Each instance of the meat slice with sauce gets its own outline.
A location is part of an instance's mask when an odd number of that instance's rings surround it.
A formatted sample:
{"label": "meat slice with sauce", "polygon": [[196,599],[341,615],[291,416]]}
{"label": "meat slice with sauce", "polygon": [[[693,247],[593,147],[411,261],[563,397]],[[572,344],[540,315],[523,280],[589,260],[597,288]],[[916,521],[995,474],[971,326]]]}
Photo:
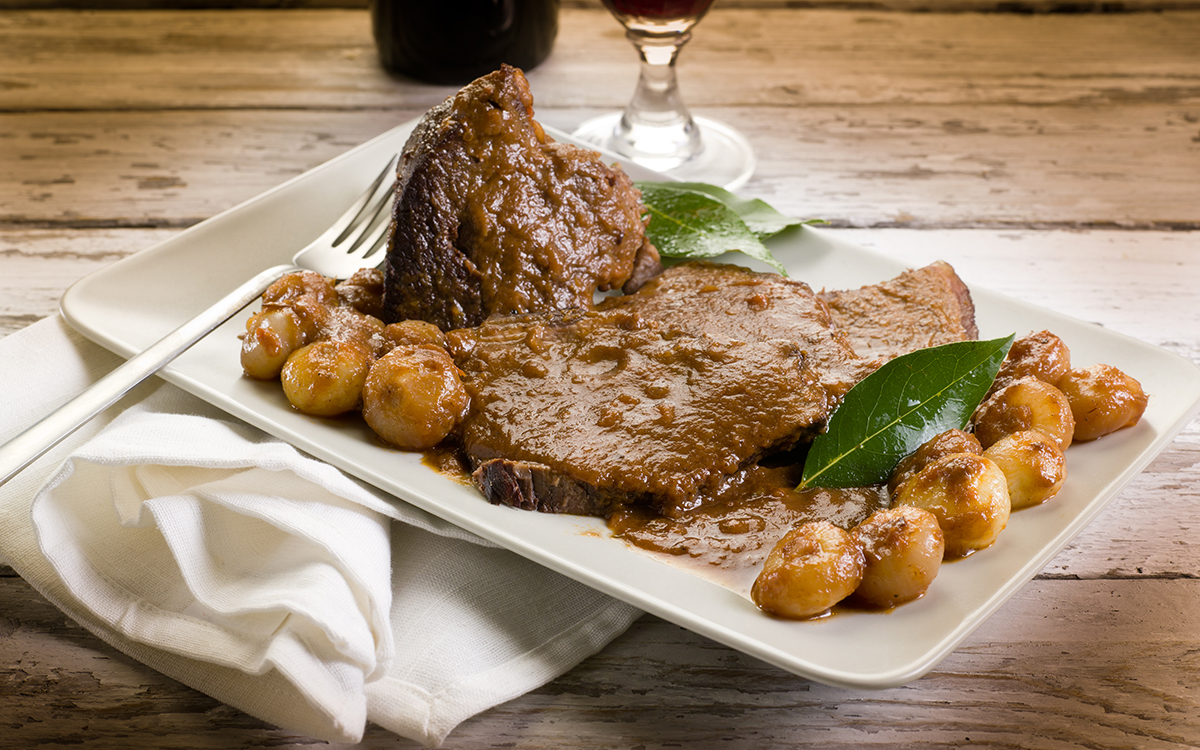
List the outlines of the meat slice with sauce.
{"label": "meat slice with sauce", "polygon": [[888,281],[854,290],[821,292],[821,298],[828,306],[835,325],[846,333],[854,350],[863,356],[890,359],[908,352],[958,341],[975,339],[978,335],[973,303],[968,289],[948,263],[938,261],[924,267],[909,270]]}
{"label": "meat slice with sauce", "polygon": [[426,114],[403,149],[385,269],[384,322],[417,319],[434,323],[444,330],[479,325],[488,315],[591,306],[595,291],[625,286],[630,289],[660,269],[657,252],[645,238],[640,193],[620,167],[609,167],[598,153],[550,140],[533,117],[533,99],[523,73],[508,66],[473,82]]}
{"label": "meat slice with sauce", "polygon": [[836,327],[825,303],[802,281],[771,273],[760,273],[739,266],[705,261],[692,261],[669,268],[634,294],[606,299],[600,305],[601,309],[631,311],[670,329],[740,341],[785,340],[794,342],[801,348],[820,381],[834,397],[839,397],[876,367],[878,362],[863,359],[854,350],[846,333]]}
{"label": "meat slice with sauce", "polygon": [[[635,294],[604,300],[595,311],[579,310],[492,318],[479,328],[451,332],[452,351],[473,401],[462,428],[462,444],[479,486],[489,501],[527,509],[605,516],[629,507],[642,507],[674,518],[705,505],[762,458],[802,443],[819,432],[844,393],[883,360],[858,356],[850,342],[879,335],[896,351],[975,336],[970,296],[949,267],[921,269],[893,281],[851,293],[861,297],[880,287],[877,316],[847,319],[848,331],[840,329],[825,302],[802,282],[735,266],[696,261],[669,268]],[[891,320],[899,334],[888,342],[882,320]],[[898,286],[922,291],[904,296],[889,292]],[[939,280],[923,285],[912,278]]]}
{"label": "meat slice with sauce", "polygon": [[604,516],[626,504],[644,505],[671,517],[692,509],[701,495],[765,454],[789,447],[825,424],[833,400],[801,347],[789,340],[738,341],[688,333],[660,325],[628,310],[572,311],[492,318],[479,328],[450,332],[451,348],[473,402],[461,429],[462,445],[474,468],[477,483],[490,501],[528,509]]}

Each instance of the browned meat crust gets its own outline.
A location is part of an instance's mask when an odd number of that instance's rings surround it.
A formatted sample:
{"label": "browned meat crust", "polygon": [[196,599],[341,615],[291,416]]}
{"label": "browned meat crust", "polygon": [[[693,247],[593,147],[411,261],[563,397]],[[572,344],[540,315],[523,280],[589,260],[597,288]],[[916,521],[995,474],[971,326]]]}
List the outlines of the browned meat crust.
{"label": "browned meat crust", "polygon": [[468,85],[427,114],[407,142],[399,169],[399,185],[393,213],[393,231],[386,261],[385,322],[419,318],[448,329],[478,325],[490,314],[591,306],[594,292],[627,284],[637,264],[640,279],[658,270],[657,253],[645,239],[640,194],[623,171],[605,165],[598,153],[551,141],[533,118],[533,99],[522,72],[506,66]]}
{"label": "browned meat crust", "polygon": [[562,473],[543,463],[496,458],[482,461],[472,475],[485,497],[494,504],[505,505],[523,510],[607,517],[611,512],[630,503],[634,499],[612,488],[600,488]]}
{"label": "browned meat crust", "polygon": [[891,358],[919,349],[978,337],[973,303],[968,289],[949,264],[939,261],[919,269],[910,270],[891,280],[854,290],[822,292],[819,297],[828,305],[834,324],[846,333],[855,351],[865,357]]}

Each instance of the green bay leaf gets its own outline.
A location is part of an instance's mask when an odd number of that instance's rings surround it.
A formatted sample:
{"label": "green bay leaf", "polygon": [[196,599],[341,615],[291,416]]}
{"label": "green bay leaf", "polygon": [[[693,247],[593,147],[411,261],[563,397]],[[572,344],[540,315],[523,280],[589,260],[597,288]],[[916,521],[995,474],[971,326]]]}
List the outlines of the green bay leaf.
{"label": "green bay leaf", "polygon": [[830,419],[826,430],[814,440],[807,456],[799,489],[815,487],[835,488],[872,485],[885,481],[899,461],[929,439],[946,430],[963,428],[993,382],[1015,336],[983,341],[965,341],[919,350],[890,360],[850,390]]}
{"label": "green bay leaf", "polygon": [[750,231],[761,239],[765,239],[789,228],[812,222],[791,217],[781,213],[764,201],[756,198],[744,198],[720,187],[705,183],[681,182],[671,186],[675,188],[704,193],[720,201],[736,213],[742,220]]}
{"label": "green bay leaf", "polygon": [[765,263],[786,276],[786,270],[773,256],[757,234],[750,229],[735,210],[716,197],[707,193],[680,187],[672,183],[642,183],[636,184],[642,193],[643,203],[651,217],[645,233],[663,257],[693,259],[712,258],[728,252],[740,252]]}

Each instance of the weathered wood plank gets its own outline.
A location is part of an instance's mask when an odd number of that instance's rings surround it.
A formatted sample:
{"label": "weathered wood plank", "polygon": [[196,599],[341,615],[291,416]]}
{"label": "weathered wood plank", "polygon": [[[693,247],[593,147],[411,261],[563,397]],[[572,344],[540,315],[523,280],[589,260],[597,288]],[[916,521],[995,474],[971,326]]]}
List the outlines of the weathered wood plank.
{"label": "weathered wood plank", "polygon": [[118,259],[175,234],[174,230],[0,230],[0,317],[0,336],[15,332],[57,311],[60,298],[69,286],[82,277]]}
{"label": "weathered wood plank", "polygon": [[[1200,168],[1200,108],[1151,105],[1072,107],[919,106],[898,104],[863,107],[705,108],[701,110],[746,130],[761,160],[756,174],[745,190],[793,214],[826,219],[835,225],[869,227],[1127,227],[1187,229],[1200,227],[1200,202],[1192,198]],[[187,226],[252,197],[424,111],[415,108],[353,111],[208,111],[0,113],[0,222],[38,226]],[[538,117],[567,131],[598,110],[558,109],[538,106]]]}
{"label": "weathered wood plank", "polygon": [[[1200,59],[1200,15],[1026,18],[824,12],[776,14],[738,10],[694,42],[682,69],[684,92],[695,107],[749,131],[763,162],[751,190],[790,210],[851,226],[1121,225],[1172,228],[1200,226],[1200,204],[1189,199],[1200,164],[1200,110],[1193,61]],[[0,46],[0,107],[14,112],[0,117],[0,222],[185,226],[257,193],[421,111],[450,90],[391,80],[376,70],[361,12],[242,13],[234,26],[212,14],[189,14],[186,34],[166,14],[11,13],[0,18],[16,43]],[[635,77],[633,54],[610,18],[583,10],[564,14],[564,34],[588,43],[567,45],[531,75],[542,119],[568,129],[603,105],[623,105]],[[70,113],[59,110],[69,107],[201,107],[199,111]],[[328,87],[385,91],[369,108],[324,93]],[[767,23],[788,25],[783,33],[818,43],[760,47]],[[299,111],[210,111],[212,106],[299,107]],[[960,45],[934,43],[940,39],[974,38],[969,55]],[[257,36],[269,22],[277,44],[263,43]],[[37,89],[55,104],[22,102]],[[81,40],[64,51],[61,33],[76,34]],[[53,112],[16,113],[27,106],[48,106]],[[272,96],[254,94],[255,86],[269,86]]]}
{"label": "weathered wood plank", "polygon": [[[451,748],[657,748],[675,746],[732,748],[906,746],[917,740],[926,745],[1041,748],[1086,747],[1181,748],[1200,743],[1200,663],[1190,637],[1200,628],[1200,581],[1039,581],[1031,583],[928,676],[907,687],[876,692],[835,689],[802,680],[650,616],[643,619],[606,649],[549,685],[465,722],[445,743]],[[318,742],[266,726],[156,673],[118,653],[69,622],[19,579],[0,579],[0,678],[6,747],[36,748],[69,744],[79,747],[310,747]],[[362,747],[407,748],[415,745],[372,727]]]}
{"label": "weathered wood plank", "polygon": [[[876,104],[868,106],[798,106],[786,108],[706,108],[701,111],[747,131],[759,158],[756,174],[742,192],[761,197],[792,215],[823,218],[835,226],[894,227],[1053,227],[1200,228],[1200,203],[1192,199],[1200,166],[1200,109],[1145,104],[1054,107],[1021,106]],[[578,122],[569,112],[545,114],[546,119],[569,130]]]}
{"label": "weathered wood plank", "polygon": [[[692,106],[789,106],[891,104],[1099,105],[1145,103],[1183,107],[1200,104],[1200,78],[1193,72],[1200,45],[1200,13],[1192,11],[1129,14],[1031,15],[916,13],[814,10],[787,12],[737,8],[713,11],[684,51],[680,63],[683,80],[704,81],[684,91]],[[16,11],[0,15],[0,34],[8,40],[0,49],[0,111],[96,109],[429,107],[451,90],[387,77],[378,66],[366,13],[350,10],[245,11],[231,25],[228,15],[195,11],[185,17],[165,11]],[[561,18],[563,44],[531,74],[543,107],[623,107],[636,74],[636,58],[619,25],[601,9],[566,9]],[[761,44],[767,38],[796,40],[794,44]]]}
{"label": "weathered wood plank", "polygon": [[272,112],[234,111],[58,113],[0,115],[0,222],[86,227],[109,226],[188,226],[250,198],[419,114],[424,110],[354,112]]}
{"label": "weathered wood plank", "polygon": [[[0,748],[31,748],[77,744],[95,747],[239,747],[247,734],[258,733],[267,738],[277,732],[266,725],[186,687],[117,652],[65,617],[19,578],[0,578],[0,665],[0,712],[5,718],[5,731]],[[194,733],[205,736],[200,745]]]}

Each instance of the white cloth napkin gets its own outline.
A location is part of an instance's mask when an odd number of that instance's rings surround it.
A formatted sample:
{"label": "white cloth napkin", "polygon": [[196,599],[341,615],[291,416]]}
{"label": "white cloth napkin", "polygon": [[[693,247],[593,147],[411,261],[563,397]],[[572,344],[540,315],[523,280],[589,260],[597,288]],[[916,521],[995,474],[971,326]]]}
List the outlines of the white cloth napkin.
{"label": "white cloth napkin", "polygon": [[[621,633],[641,613],[356,481],[161,381],[150,381],[0,489],[0,551],[25,579],[75,620],[118,649],[178,680],[273,724],[329,741],[358,742],[368,720],[427,745],[438,745],[463,719],[553,679]],[[7,440],[119,362],[115,356],[81,338],[56,315],[0,341],[0,440]]]}

